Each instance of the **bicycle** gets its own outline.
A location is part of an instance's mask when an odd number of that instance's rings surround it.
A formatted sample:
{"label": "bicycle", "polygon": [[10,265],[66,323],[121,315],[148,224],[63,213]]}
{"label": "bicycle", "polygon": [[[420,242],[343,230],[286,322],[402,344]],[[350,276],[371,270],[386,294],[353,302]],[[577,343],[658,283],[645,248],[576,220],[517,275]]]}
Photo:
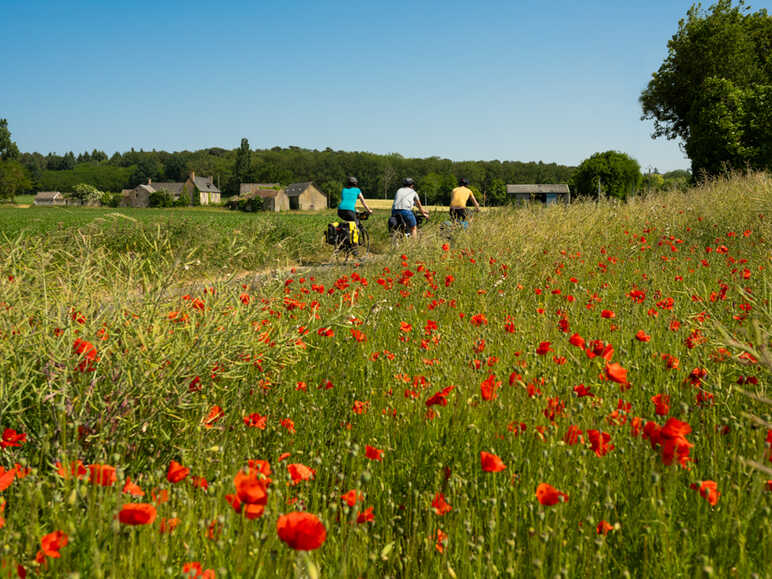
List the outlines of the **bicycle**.
{"label": "bicycle", "polygon": [[[453,242],[456,236],[466,232],[472,220],[472,215],[470,214],[470,210],[467,210],[465,219],[456,219],[451,217],[440,225],[440,231],[442,236],[448,241]],[[473,213],[479,213],[479,209],[475,208]]]}
{"label": "bicycle", "polygon": [[343,221],[339,226],[337,232],[337,236],[333,245],[333,260],[339,263],[346,263],[351,256],[359,259],[363,259],[369,254],[370,245],[369,234],[361,222],[369,219],[370,213],[364,211],[360,211],[356,213],[357,221],[358,219],[356,241],[353,241],[348,224],[352,222]]}
{"label": "bicycle", "polygon": [[[390,217],[388,221],[388,230],[390,234],[393,248],[397,246],[404,240],[410,237],[409,228],[402,217],[397,214]],[[414,212],[417,226],[420,229],[424,222],[428,220],[428,217],[424,217],[421,213]]]}

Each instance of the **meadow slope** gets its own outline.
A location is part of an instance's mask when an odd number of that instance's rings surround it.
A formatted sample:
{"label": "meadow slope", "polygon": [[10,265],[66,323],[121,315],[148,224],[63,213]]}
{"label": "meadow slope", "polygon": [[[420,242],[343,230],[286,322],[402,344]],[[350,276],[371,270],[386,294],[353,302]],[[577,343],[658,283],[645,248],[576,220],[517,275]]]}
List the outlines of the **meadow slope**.
{"label": "meadow slope", "polygon": [[[64,228],[54,239],[19,228],[0,247],[0,577],[33,570],[52,576],[414,577],[533,576],[768,576],[772,563],[772,475],[772,409],[769,405],[772,180],[764,173],[712,182],[685,192],[631,199],[486,211],[465,231],[448,236],[433,219],[418,241],[346,268],[303,267],[302,250],[282,263],[289,271],[242,284],[227,272],[274,263],[267,243],[221,224],[218,238],[196,236],[196,226],[126,226],[123,218]],[[296,221],[275,239],[317,248],[319,221]],[[262,221],[240,226],[259,232]]]}

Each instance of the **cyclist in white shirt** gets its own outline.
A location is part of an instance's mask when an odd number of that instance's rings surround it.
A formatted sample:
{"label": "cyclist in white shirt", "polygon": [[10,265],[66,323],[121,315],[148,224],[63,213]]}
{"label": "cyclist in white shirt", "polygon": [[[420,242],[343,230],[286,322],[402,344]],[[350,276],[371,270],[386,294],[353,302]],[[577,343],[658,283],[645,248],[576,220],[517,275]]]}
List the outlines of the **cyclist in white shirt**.
{"label": "cyclist in white shirt", "polygon": [[403,220],[409,230],[410,236],[415,237],[417,234],[417,222],[412,210],[414,204],[416,205],[423,216],[427,219],[429,216],[422,206],[418,195],[415,189],[415,183],[413,179],[408,177],[403,180],[403,186],[396,192],[392,208],[392,215]]}

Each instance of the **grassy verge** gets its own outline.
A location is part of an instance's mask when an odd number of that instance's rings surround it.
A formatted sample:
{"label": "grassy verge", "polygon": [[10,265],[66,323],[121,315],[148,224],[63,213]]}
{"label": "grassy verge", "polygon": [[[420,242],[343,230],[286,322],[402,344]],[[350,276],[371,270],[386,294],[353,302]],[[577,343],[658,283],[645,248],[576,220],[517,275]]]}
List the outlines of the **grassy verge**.
{"label": "grassy verge", "polygon": [[[0,256],[0,432],[5,432],[0,464],[12,480],[0,492],[4,571],[19,565],[55,576],[179,576],[191,561],[224,576],[620,576],[765,575],[772,565],[769,478],[738,457],[769,467],[769,407],[757,401],[768,396],[770,368],[758,362],[769,346],[771,180],[759,174],[711,183],[690,191],[633,200],[492,211],[478,217],[466,231],[447,232],[431,222],[419,240],[393,251],[385,245],[385,219],[376,219],[371,231],[382,247],[378,260],[341,269],[303,260],[331,215],[297,216],[296,222],[257,221],[141,224],[121,218],[63,230],[60,237],[22,233],[5,239]],[[269,262],[276,246],[299,248],[285,274],[243,286],[214,275],[220,268]],[[276,532],[281,514],[311,512],[327,529],[318,549],[299,553]],[[150,524],[131,526],[116,519],[125,503],[147,503],[157,516]],[[58,530],[69,537],[58,558],[36,557],[43,537]],[[58,475],[56,464],[92,465],[82,477]],[[188,296],[169,290],[187,279],[199,282]],[[130,495],[129,478],[145,495]],[[260,259],[246,253],[266,247]]]}

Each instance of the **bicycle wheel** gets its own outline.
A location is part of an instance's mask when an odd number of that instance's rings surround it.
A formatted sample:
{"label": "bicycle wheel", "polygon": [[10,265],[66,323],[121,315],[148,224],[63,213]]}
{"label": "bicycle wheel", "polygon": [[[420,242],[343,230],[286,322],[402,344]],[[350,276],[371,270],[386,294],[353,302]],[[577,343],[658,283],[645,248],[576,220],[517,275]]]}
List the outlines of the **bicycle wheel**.
{"label": "bicycle wheel", "polygon": [[368,232],[360,225],[358,255],[359,259],[366,257],[369,253],[370,245],[370,241]]}

